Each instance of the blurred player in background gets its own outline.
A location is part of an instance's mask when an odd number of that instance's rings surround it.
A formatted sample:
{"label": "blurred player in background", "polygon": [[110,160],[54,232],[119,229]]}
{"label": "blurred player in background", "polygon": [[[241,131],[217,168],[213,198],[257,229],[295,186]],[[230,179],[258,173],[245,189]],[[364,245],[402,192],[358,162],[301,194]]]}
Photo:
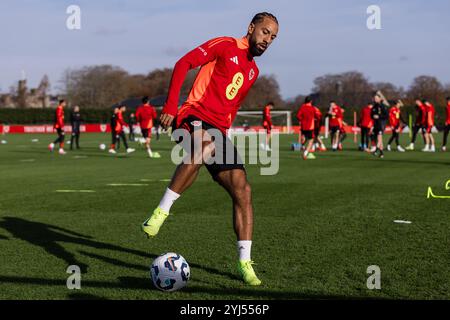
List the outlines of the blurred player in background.
{"label": "blurred player in background", "polygon": [[151,138],[152,134],[153,122],[157,115],[155,108],[149,103],[149,98],[146,96],[142,98],[142,105],[139,106],[136,111],[136,118],[138,122],[141,129],[142,134],[145,139],[145,144],[147,152],[150,158],[158,158],[161,156],[156,152],[152,152],[150,144],[151,144]]}
{"label": "blurred player in background", "polygon": [[82,120],[79,106],[75,106],[70,116],[71,127],[72,129],[70,145],[70,149],[73,150],[74,141],[76,144],[76,149],[80,149],[79,143],[80,133],[80,127]]}
{"label": "blurred player in background", "polygon": [[[120,147],[120,140],[116,142],[116,133],[115,129],[116,127],[116,123],[117,115],[119,111],[119,107],[115,107],[112,114],[110,119],[111,137],[112,139],[111,146],[110,150],[114,145],[114,151]],[[110,151],[111,154],[112,152]]]}
{"label": "blurred player in background", "polygon": [[306,97],[303,105],[299,109],[297,113],[297,117],[299,124],[300,130],[305,140],[304,141],[305,150],[303,153],[303,160],[312,160],[316,158],[312,152],[312,148],[314,140],[314,127],[315,123],[316,111],[312,104],[312,100],[310,97]]}
{"label": "blurred player in background", "polygon": [[415,109],[416,113],[415,118],[415,123],[413,127],[413,132],[411,141],[410,145],[405,149],[410,151],[414,150],[414,147],[417,135],[419,131],[423,134],[424,134],[424,127],[426,123],[426,108],[425,106],[419,98],[415,98]]}
{"label": "blurred player in background", "polygon": [[359,148],[360,151],[368,151],[370,148],[370,143],[369,139],[372,133],[373,124],[373,120],[371,116],[371,112],[373,105],[372,101],[368,105],[362,108],[360,113],[359,124],[361,131],[361,142]]}
{"label": "blurred player in background", "polygon": [[134,113],[131,113],[128,120],[129,128],[130,128],[129,133],[129,140],[131,141],[135,141],[135,126],[137,123],[136,117]]}
{"label": "blurred player in background", "polygon": [[435,110],[434,106],[427,100],[425,98],[422,102],[425,107],[426,116],[425,117],[425,124],[424,129],[425,133],[425,148],[421,151],[428,152],[435,152],[435,141],[432,132],[432,128],[434,127],[435,119]]}
{"label": "blurred player in background", "polygon": [[338,149],[340,138],[341,119],[343,118],[343,113],[341,108],[337,105],[335,101],[330,101],[330,107],[327,115],[329,116],[330,120],[329,119],[329,124],[332,142],[332,150],[335,151]]}
{"label": "blurred player in background", "polygon": [[121,138],[128,154],[131,153],[135,151],[135,149],[129,147],[127,141],[124,131],[124,126],[128,126],[124,120],[123,113],[127,112],[126,111],[126,106],[123,105],[118,108],[119,109],[117,113],[116,112],[115,125],[115,135],[113,139],[113,142],[110,148],[109,153],[115,154],[116,153],[115,148],[116,143],[120,141]]}
{"label": "blurred player in background", "polygon": [[371,111],[371,116],[373,120],[374,126],[373,130],[373,134],[376,138],[376,149],[373,153],[374,156],[378,156],[380,158],[384,158],[383,145],[383,134],[386,126],[386,122],[388,118],[388,112],[386,108],[388,106],[387,101],[384,97],[379,91],[374,94],[373,99],[373,107]]}
{"label": "blurred player in background", "polygon": [[394,140],[397,146],[397,150],[400,152],[405,152],[405,150],[400,144],[399,139],[399,135],[401,130],[401,126],[404,122],[405,123],[401,116],[401,110],[400,110],[403,105],[404,104],[400,101],[402,100],[398,100],[394,102],[393,101],[392,106],[389,110],[389,123],[392,130],[392,135],[387,144],[387,150],[391,152],[391,144]]}
{"label": "blurred player in background", "polygon": [[443,138],[443,143],[442,148],[441,150],[445,152],[446,151],[446,147],[449,131],[450,133],[450,97],[447,97],[446,114],[446,118],[444,127]]}
{"label": "blurred player in background", "polygon": [[317,148],[320,151],[326,151],[326,148],[321,138],[320,137],[320,131],[322,124],[322,120],[323,116],[322,113],[319,108],[313,105],[315,111],[314,124],[314,137],[313,150],[314,152]]}
{"label": "blurred player in background", "polygon": [[66,105],[66,103],[64,99],[60,100],[55,112],[55,116],[54,129],[56,129],[58,136],[56,140],[52,143],[50,143],[48,147],[50,151],[54,151],[55,144],[59,144],[59,154],[63,155],[67,153],[64,150],[64,141],[65,137],[64,128],[64,108]]}
{"label": "blurred player in background", "polygon": [[[168,215],[172,205],[186,189],[190,187],[198,175],[200,169],[204,164],[215,181],[226,190],[232,199],[234,228],[237,239],[238,259],[238,272],[246,284],[257,286],[261,284],[252,267],[251,252],[253,229],[253,211],[251,189],[243,163],[235,147],[226,135],[241,104],[258,77],[259,71],[253,57],[261,56],[277,36],[278,30],[278,22],[275,16],[266,12],[255,14],[248,27],[247,33],[243,38],[221,37],[210,40],[188,53],[177,62],[174,68],[167,100],[160,117],[162,127],[166,129],[173,125],[174,129],[183,129],[191,135],[188,144],[197,142],[196,135],[209,137],[207,130],[219,131],[223,137],[217,141],[203,141],[200,150],[189,154],[185,161],[178,165],[169,185],[159,205],[154,211],[151,217],[143,223],[142,229],[149,236],[155,236]],[[180,91],[188,71],[201,66],[201,67],[187,100],[178,111],[178,104]],[[209,163],[211,152],[214,152],[215,159]]]}
{"label": "blurred player in background", "polygon": [[263,126],[266,131],[266,137],[265,146],[264,143],[261,143],[261,148],[264,150],[270,151],[271,129],[272,129],[271,110],[273,109],[274,105],[271,101],[264,107],[263,112]]}
{"label": "blurred player in background", "polygon": [[338,117],[339,127],[339,137],[338,150],[342,151],[343,149],[343,141],[346,139],[347,135],[345,128],[345,126],[348,124],[344,121],[344,117],[345,109],[343,105],[340,107],[341,111]]}

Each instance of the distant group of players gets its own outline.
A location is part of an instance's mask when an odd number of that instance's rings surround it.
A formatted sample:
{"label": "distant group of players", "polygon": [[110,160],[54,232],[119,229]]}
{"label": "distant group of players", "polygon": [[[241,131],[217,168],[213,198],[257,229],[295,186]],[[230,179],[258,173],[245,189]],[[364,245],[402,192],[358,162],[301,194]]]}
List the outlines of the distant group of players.
{"label": "distant group of players", "polygon": [[[380,158],[384,157],[383,135],[388,124],[391,128],[392,134],[387,144],[387,150],[392,151],[391,145],[394,141],[398,151],[414,150],[417,133],[422,133],[425,146],[421,151],[426,152],[435,152],[436,148],[432,130],[435,125],[435,107],[426,99],[415,99],[416,109],[416,117],[410,144],[406,148],[402,147],[399,141],[400,133],[407,124],[401,115],[401,109],[404,105],[402,100],[388,101],[381,92],[377,91],[373,96],[372,101],[361,109],[358,124],[361,131],[361,141],[358,150],[368,152]],[[302,147],[304,160],[311,160],[316,158],[314,154],[316,150],[323,151],[327,150],[320,136],[320,130],[322,126],[323,115],[319,108],[313,105],[312,97],[306,97],[304,102],[298,110],[296,117],[299,123],[299,143]],[[329,117],[329,127],[331,138],[331,147],[332,151],[342,150],[342,143],[347,136],[345,128],[344,115],[345,110],[334,101],[330,101],[330,107],[325,117]],[[263,125],[267,133],[266,144],[261,144],[261,148],[270,150],[269,146],[272,124],[270,112],[273,108],[273,103],[269,103],[263,110]],[[445,152],[450,126],[450,97],[447,97],[446,116],[441,150]]]}
{"label": "distant group of players", "polygon": [[[160,153],[152,151],[151,146],[152,130],[154,125],[154,121],[157,117],[156,109],[149,103],[149,98],[146,96],[142,98],[142,104],[136,108],[136,114],[131,114],[129,123],[125,123],[124,116],[127,107],[120,103],[114,110],[110,122],[112,141],[109,149],[109,153],[116,154],[121,140],[125,148],[127,153],[131,153],[136,150],[129,147],[124,128],[128,126],[130,134],[129,136],[130,140],[135,140],[134,129],[134,125],[139,125],[142,135],[145,140],[145,148],[150,158],[160,158]],[[58,136],[54,142],[50,143],[48,147],[50,151],[53,151],[56,145],[59,145],[59,154],[63,155],[66,154],[64,147],[65,143],[64,120],[64,109],[66,106],[66,100],[60,100],[56,109],[55,114],[54,128]],[[71,134],[70,149],[72,150],[75,144],[77,149],[80,149],[79,141],[80,137],[80,125],[83,120],[81,116],[79,106],[75,106],[70,116],[71,126]]]}

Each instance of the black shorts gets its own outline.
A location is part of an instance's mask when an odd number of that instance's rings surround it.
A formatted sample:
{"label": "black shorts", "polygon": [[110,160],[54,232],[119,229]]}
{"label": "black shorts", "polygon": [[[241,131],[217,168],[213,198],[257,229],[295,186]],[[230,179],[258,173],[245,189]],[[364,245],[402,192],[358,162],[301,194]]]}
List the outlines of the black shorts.
{"label": "black shorts", "polygon": [[331,134],[333,135],[337,132],[340,131],[340,127],[338,126],[331,126],[330,129]]}
{"label": "black shorts", "polygon": [[307,140],[313,139],[314,136],[313,131],[314,130],[302,130],[302,134],[305,138]]}
{"label": "black shorts", "polygon": [[[142,134],[145,139],[147,139],[149,136],[151,139],[151,129],[141,129]],[[149,134],[150,132],[150,136]]]}
{"label": "black shorts", "polygon": [[314,137],[317,138],[319,136],[320,132],[321,126],[317,125],[315,125],[314,133]]}
{"label": "black shorts", "polygon": [[[174,123],[172,132],[178,129],[184,129],[191,134],[197,129],[200,128],[206,130],[214,129],[220,132],[222,139],[221,143],[215,145],[215,152],[214,156],[215,160],[213,163],[206,163],[204,164],[210,174],[215,181],[217,176],[220,172],[237,169],[245,171],[245,168],[242,160],[236,148],[230,139],[218,129],[214,126],[194,116],[189,116],[183,119],[178,127],[176,125],[177,119],[174,119],[173,123]],[[191,139],[191,150],[194,150],[193,140]],[[178,139],[175,143],[182,143],[182,139]]]}
{"label": "black shorts", "polygon": [[374,128],[373,134],[376,135],[381,135],[383,134],[385,130],[385,126],[382,124],[376,124],[375,123]]}

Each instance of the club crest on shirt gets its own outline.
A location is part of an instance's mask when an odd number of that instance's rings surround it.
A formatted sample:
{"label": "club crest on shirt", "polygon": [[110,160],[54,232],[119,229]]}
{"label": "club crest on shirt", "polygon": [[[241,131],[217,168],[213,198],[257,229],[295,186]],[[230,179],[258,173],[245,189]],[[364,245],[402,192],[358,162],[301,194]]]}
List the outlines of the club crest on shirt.
{"label": "club crest on shirt", "polygon": [[255,74],[255,72],[253,68],[252,68],[249,73],[249,81],[250,81],[254,78]]}
{"label": "club crest on shirt", "polygon": [[200,127],[202,125],[202,121],[194,120],[196,121],[192,121],[191,124],[193,127]]}

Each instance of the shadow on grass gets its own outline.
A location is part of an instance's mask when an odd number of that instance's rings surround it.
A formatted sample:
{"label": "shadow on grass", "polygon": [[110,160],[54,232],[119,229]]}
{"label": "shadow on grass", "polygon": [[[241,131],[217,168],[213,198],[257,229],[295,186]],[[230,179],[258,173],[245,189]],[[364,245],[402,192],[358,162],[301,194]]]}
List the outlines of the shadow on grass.
{"label": "shadow on grass", "polygon": [[[263,287],[251,288],[246,287],[240,288],[227,288],[207,287],[193,285],[189,285],[178,292],[178,294],[187,294],[178,298],[192,298],[188,295],[203,294],[208,294],[214,299],[222,299],[226,296],[233,297],[240,296],[244,296],[248,298],[259,299],[286,300],[306,300],[310,299],[331,300],[348,300],[350,299],[365,300],[369,299],[374,300],[381,300],[379,298],[360,296],[327,295],[320,293],[307,291],[305,292],[271,290]],[[82,280],[81,284],[82,288],[115,289],[142,290],[150,290],[161,294],[165,294],[164,298],[171,298],[169,293],[163,293],[156,289],[151,283],[151,281],[136,277],[118,277],[117,282]],[[5,283],[50,286],[66,286],[65,280],[44,279],[29,277],[7,276],[0,276],[0,282]],[[67,298],[74,299],[105,299],[105,298],[93,295],[74,292],[69,294]]]}
{"label": "shadow on grass", "polygon": [[[67,266],[72,265],[78,265],[82,272],[87,272],[88,265],[77,259],[74,254],[66,250],[60,243],[70,243],[75,244],[92,249],[103,249],[154,259],[159,255],[138,250],[132,249],[97,241],[88,236],[63,228],[53,225],[31,221],[15,217],[4,217],[0,222],[0,227],[6,230],[13,235],[13,237],[17,238],[44,249],[49,254],[64,261]],[[97,254],[89,253],[84,250],[78,250],[81,254],[115,266],[135,269],[139,271],[149,271],[149,266],[128,263],[114,258],[107,257]],[[227,277],[234,280],[239,280],[236,274],[221,271],[217,269],[189,262],[192,267],[201,269],[209,273]]]}

